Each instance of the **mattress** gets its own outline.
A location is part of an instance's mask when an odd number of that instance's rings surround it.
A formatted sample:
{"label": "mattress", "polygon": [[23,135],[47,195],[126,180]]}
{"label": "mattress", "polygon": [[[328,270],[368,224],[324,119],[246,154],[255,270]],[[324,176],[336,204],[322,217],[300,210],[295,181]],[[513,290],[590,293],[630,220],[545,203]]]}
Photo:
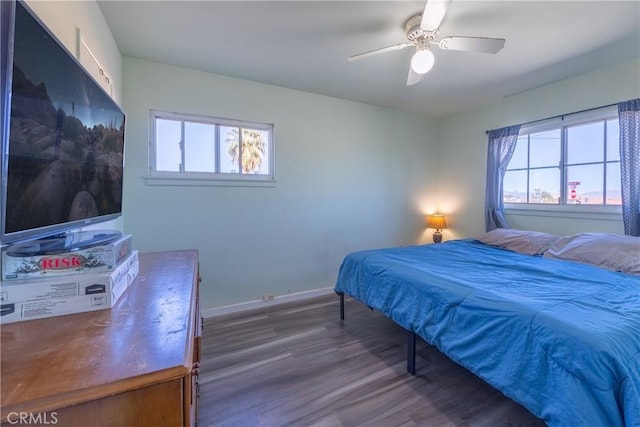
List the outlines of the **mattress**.
{"label": "mattress", "polygon": [[521,254],[482,244],[474,239],[448,241],[440,244],[382,249],[355,252],[346,256],[339,270],[335,291],[346,294],[383,313],[403,327],[413,332],[523,406],[552,426],[640,426],[640,277],[574,262]]}

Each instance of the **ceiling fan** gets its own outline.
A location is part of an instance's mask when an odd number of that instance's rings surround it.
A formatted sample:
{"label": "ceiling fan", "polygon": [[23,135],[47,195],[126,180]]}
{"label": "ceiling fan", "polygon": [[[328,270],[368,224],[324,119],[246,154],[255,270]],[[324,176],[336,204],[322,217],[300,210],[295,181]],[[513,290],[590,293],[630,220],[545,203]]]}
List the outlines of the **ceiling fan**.
{"label": "ceiling fan", "polygon": [[424,75],[433,67],[435,59],[430,47],[436,46],[444,50],[451,50],[477,52],[495,54],[503,48],[506,40],[501,38],[475,37],[450,36],[439,39],[439,29],[451,0],[427,0],[423,13],[412,16],[407,22],[405,26],[407,41],[402,43],[354,55],[348,58],[349,62],[384,53],[403,49],[408,47],[415,46],[416,50],[411,60],[407,82],[407,86],[413,85],[421,81]]}

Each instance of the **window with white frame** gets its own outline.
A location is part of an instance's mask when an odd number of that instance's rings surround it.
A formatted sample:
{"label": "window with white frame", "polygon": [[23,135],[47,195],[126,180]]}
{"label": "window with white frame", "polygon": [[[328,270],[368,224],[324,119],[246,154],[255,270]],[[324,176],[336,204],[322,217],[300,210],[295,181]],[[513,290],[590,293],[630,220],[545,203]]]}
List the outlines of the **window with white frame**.
{"label": "window with white frame", "polygon": [[171,113],[151,110],[150,115],[151,137],[150,146],[150,176],[156,177],[210,179],[269,180],[274,180],[273,148],[273,124],[267,124],[194,115]]}
{"label": "window with white frame", "polygon": [[621,205],[621,194],[618,117],[616,108],[605,108],[587,113],[568,116],[545,122],[521,127],[515,150],[507,168],[503,183],[503,203],[524,204],[588,205]]}

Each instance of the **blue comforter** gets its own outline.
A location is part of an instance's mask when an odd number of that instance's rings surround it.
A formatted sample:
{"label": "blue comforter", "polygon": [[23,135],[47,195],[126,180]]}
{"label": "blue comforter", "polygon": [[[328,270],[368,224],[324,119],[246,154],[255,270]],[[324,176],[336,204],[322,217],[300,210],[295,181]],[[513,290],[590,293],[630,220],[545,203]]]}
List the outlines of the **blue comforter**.
{"label": "blue comforter", "polygon": [[529,256],[485,245],[474,240],[457,240],[440,244],[362,251],[349,254],[341,264],[335,291],[349,295],[386,315],[405,328],[413,331],[447,355],[553,426],[640,426],[640,277],[606,270],[579,263]]}

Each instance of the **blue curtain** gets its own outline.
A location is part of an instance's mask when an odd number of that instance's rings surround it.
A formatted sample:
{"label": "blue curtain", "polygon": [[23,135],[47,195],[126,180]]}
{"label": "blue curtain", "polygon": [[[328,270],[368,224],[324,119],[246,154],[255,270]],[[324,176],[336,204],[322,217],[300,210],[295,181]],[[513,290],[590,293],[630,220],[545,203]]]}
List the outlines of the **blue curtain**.
{"label": "blue curtain", "polygon": [[618,104],[618,109],[620,132],[620,158],[621,162],[622,206],[624,229],[625,234],[635,236],[640,236],[640,99],[629,100]]}
{"label": "blue curtain", "polygon": [[518,125],[490,131],[488,137],[488,154],[485,205],[485,219],[486,231],[490,231],[497,228],[511,228],[504,216],[503,189],[503,181],[507,166],[514,152],[520,128],[520,125]]}

